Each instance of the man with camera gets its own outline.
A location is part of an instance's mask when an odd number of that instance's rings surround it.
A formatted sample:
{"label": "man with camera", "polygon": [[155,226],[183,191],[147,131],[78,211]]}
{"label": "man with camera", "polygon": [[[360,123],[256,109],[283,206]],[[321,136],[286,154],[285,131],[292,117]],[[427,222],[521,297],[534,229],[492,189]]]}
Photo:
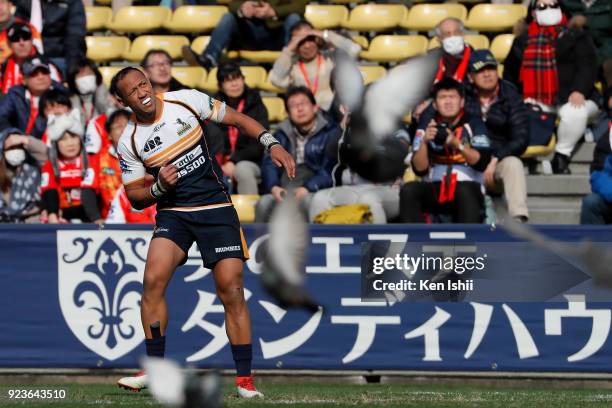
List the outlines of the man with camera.
{"label": "man with camera", "polygon": [[483,172],[490,161],[489,142],[485,125],[478,116],[470,116],[464,112],[464,89],[460,83],[451,78],[443,78],[433,86],[433,106],[436,112],[434,118],[419,124],[413,145],[412,167],[416,175],[423,177],[423,180],[407,183],[400,189],[400,218],[402,222],[409,223],[423,222],[426,218],[424,214],[435,215],[445,214],[452,217],[454,223],[480,223],[483,218],[484,209],[483,198]]}

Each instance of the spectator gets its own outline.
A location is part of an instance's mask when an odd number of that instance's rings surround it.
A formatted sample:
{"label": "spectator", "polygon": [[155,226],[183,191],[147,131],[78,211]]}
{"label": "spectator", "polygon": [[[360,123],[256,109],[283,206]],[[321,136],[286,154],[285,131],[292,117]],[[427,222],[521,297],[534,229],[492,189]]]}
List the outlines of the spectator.
{"label": "spectator", "polygon": [[183,57],[191,65],[200,65],[208,69],[218,65],[221,54],[226,47],[233,48],[255,50],[280,50],[288,41],[291,29],[294,24],[301,20],[308,0],[275,0],[253,1],[239,1],[233,0],[228,5],[231,12],[223,16],[212,33],[210,41],[202,54],[198,55],[188,46],[183,46]]}
{"label": "spectator", "polygon": [[33,137],[24,135],[17,129],[9,128],[0,134],[0,222],[35,222],[40,212],[38,188],[40,184],[41,172],[41,167],[47,159],[47,149],[43,142]]}
{"label": "spectator", "polygon": [[[218,160],[225,176],[234,180],[238,194],[258,194],[258,185],[261,181],[261,171],[259,165],[263,156],[263,148],[258,141],[245,135],[238,128],[224,126],[210,121],[207,125],[206,133],[212,140],[219,144],[220,149],[212,149],[220,153]],[[232,108],[254,119],[265,127],[269,128],[268,113],[258,92],[246,86],[244,77],[238,65],[231,62],[220,64],[217,74],[217,79],[220,91],[214,95],[215,99],[222,101]]]}
{"label": "spectator", "polygon": [[55,133],[60,137],[51,139],[50,159],[44,165],[42,171],[41,191],[43,205],[47,218],[42,222],[57,223],[64,223],[74,219],[83,222],[102,222],[97,197],[100,170],[97,156],[86,154],[82,139],[84,126],[80,120],[76,119],[71,115],[65,115],[62,121],[58,121],[58,125]]}
{"label": "spectator", "polygon": [[[28,23],[20,19],[14,17],[12,13],[13,3],[9,0],[0,0],[0,64],[4,63],[8,57],[12,54],[12,50],[10,49],[7,34],[9,28],[16,22],[20,22],[28,25]],[[29,26],[32,31],[33,38],[36,40],[36,44],[42,44],[41,34],[33,27],[30,24]]]}
{"label": "spectator", "polygon": [[276,86],[283,88],[291,86],[307,86],[314,95],[319,106],[325,110],[329,110],[334,96],[331,86],[331,74],[334,67],[334,62],[327,46],[344,49],[351,56],[356,57],[361,50],[360,46],[348,38],[329,30],[320,31],[314,29],[310,23],[304,20],[292,26],[291,35],[291,40],[283,50],[280,56],[275,62],[270,73],[270,81]]}
{"label": "spectator", "polygon": [[412,167],[416,175],[424,177],[423,181],[410,182],[402,186],[400,193],[400,217],[402,222],[411,223],[422,222],[424,213],[433,214],[451,214],[454,223],[480,223],[484,209],[483,200],[483,172],[490,161],[489,144],[486,128],[479,116],[472,117],[464,111],[464,96],[463,85],[451,78],[442,78],[433,88],[433,106],[436,111],[436,117],[425,123],[425,118],[421,118],[413,145]]}
{"label": "spectator", "polygon": [[152,49],[147,52],[141,62],[143,68],[153,87],[154,93],[160,93],[176,91],[188,88],[185,86],[172,76],[172,59],[168,52],[162,49]]}
{"label": "spectator", "polygon": [[[44,53],[65,75],[67,67],[72,65],[74,61],[86,55],[86,46],[85,42],[86,30],[86,17],[82,0],[66,0],[62,1],[40,0],[36,1],[22,0],[15,0],[16,9],[15,16],[25,21],[33,21],[32,17],[42,16],[42,26],[38,28],[42,31]],[[34,5],[39,5],[40,9],[33,9]]]}
{"label": "spectator", "polygon": [[572,17],[570,24],[580,27],[584,26],[593,38],[597,50],[599,63],[598,66],[602,66],[604,77],[607,87],[612,86],[612,6],[609,0],[560,0],[564,7]]}
{"label": "spectator", "polygon": [[121,171],[116,150],[116,146],[130,118],[131,113],[126,110],[122,109],[116,111],[110,115],[104,126],[108,136],[109,142],[102,147],[98,155],[100,172],[99,178],[100,198],[100,211],[102,218],[106,219],[109,213],[112,201],[114,200],[121,185]]}
{"label": "spectator", "polygon": [[51,79],[49,65],[38,57],[34,57],[27,60],[23,63],[21,68],[23,75],[23,85],[17,85],[12,87],[6,97],[0,101],[0,131],[12,126],[27,135],[41,139],[46,128],[46,122],[44,116],[40,114],[38,107],[40,98],[43,93],[50,89],[64,89],[61,85]]}
{"label": "spectator", "polygon": [[89,121],[86,128],[85,139],[85,144],[87,152],[91,154],[97,154],[102,148],[107,146],[110,142],[108,133],[105,127],[108,117],[114,112],[119,109],[123,109],[119,104],[114,96],[109,93],[109,105],[105,113],[99,114]]}
{"label": "spectator", "polygon": [[307,214],[312,193],[332,186],[332,177],[331,172],[337,161],[337,143],[340,133],[340,128],[318,109],[314,96],[308,88],[302,87],[295,87],[288,90],[286,95],[285,104],[289,118],[279,124],[278,129],[274,135],[284,148],[292,154],[296,162],[296,177],[290,181],[271,160],[269,154],[265,154],[262,165],[262,176],[264,190],[270,193],[263,196],[256,205],[256,222],[267,222],[270,217],[276,203],[283,201],[285,194],[293,194]]}
{"label": "spectator", "polygon": [[585,132],[589,118],[594,116],[598,110],[596,103],[588,98],[594,96],[594,84],[597,73],[597,63],[596,50],[590,35],[582,29],[568,28],[567,19],[557,0],[537,0],[530,5],[527,31],[516,37],[505,63],[504,78],[510,81],[521,88],[523,97],[526,103],[537,105],[545,112],[553,112],[558,109],[560,121],[557,131],[557,143],[554,156],[551,164],[554,174],[570,174],[569,166],[570,156],[576,144]]}
{"label": "spectator", "polygon": [[96,65],[92,60],[85,58],[79,58],[69,67],[67,81],[70,90],[73,94],[72,99],[73,103],[73,107],[80,109],[83,117],[86,124],[97,115],[106,113],[111,104],[110,95],[102,80],[102,76]]}
{"label": "spectator", "polygon": [[48,64],[51,72],[51,79],[60,83],[62,82],[62,76],[58,69],[39,54],[37,48],[34,46],[33,39],[32,27],[26,23],[15,22],[9,29],[7,33],[8,44],[12,53],[0,68],[1,82],[1,92],[7,94],[10,88],[15,85],[22,84],[23,80],[20,65],[27,59],[37,56]]}
{"label": "spectator", "polygon": [[139,210],[134,209],[131,205],[128,198],[123,185],[121,185],[112,202],[105,223],[114,224],[132,224],[136,223],[145,224],[155,224],[156,207],[155,205]]}
{"label": "spectator", "polygon": [[590,169],[592,193],[583,198],[580,219],[581,224],[612,224],[612,88],[608,88],[605,97],[609,119],[609,137],[603,137],[598,140],[594,153],[594,159]]}
{"label": "spectator", "polygon": [[526,182],[523,165],[520,157],[529,144],[528,118],[526,108],[514,85],[504,80],[499,79],[497,68],[497,62],[489,50],[477,50],[472,53],[469,70],[469,76],[473,86],[466,100],[466,111],[468,115],[476,117],[480,115],[485,123],[491,144],[491,160],[484,172],[484,180],[487,188],[495,190],[499,188],[500,181],[504,191],[510,216],[525,223],[528,219],[527,196]]}

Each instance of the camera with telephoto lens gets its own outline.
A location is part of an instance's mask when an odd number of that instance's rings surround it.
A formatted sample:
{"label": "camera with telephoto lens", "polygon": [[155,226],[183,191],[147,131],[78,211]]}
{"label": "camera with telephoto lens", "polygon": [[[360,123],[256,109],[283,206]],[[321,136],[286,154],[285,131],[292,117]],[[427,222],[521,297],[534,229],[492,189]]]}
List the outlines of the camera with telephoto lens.
{"label": "camera with telephoto lens", "polygon": [[445,122],[442,122],[436,125],[437,131],[434,139],[434,143],[439,146],[444,146],[448,137],[448,133],[447,129],[449,129],[449,124]]}

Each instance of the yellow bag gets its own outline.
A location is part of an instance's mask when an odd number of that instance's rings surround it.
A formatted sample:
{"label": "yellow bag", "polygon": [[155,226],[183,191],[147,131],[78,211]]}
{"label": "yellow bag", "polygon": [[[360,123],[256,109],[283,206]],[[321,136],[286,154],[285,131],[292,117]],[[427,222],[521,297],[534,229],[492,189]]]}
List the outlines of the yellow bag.
{"label": "yellow bag", "polygon": [[373,219],[369,206],[364,204],[351,204],[349,205],[343,205],[334,207],[326,210],[318,214],[314,219],[314,223],[323,224],[356,224],[371,223]]}

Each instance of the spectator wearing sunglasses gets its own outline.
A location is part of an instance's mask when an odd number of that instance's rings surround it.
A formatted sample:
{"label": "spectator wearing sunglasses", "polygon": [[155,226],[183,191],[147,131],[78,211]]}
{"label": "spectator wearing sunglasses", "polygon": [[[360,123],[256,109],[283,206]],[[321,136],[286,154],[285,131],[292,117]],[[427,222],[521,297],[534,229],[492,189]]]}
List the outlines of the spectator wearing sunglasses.
{"label": "spectator wearing sunglasses", "polygon": [[594,85],[597,73],[597,59],[596,48],[590,35],[582,28],[570,28],[567,23],[567,18],[557,0],[537,0],[531,2],[527,20],[528,26],[527,31],[516,37],[505,63],[504,78],[520,87],[525,102],[539,106],[543,111],[558,114],[560,121],[557,131],[557,143],[552,165],[554,174],[570,174],[569,166],[570,156],[576,144],[585,132],[589,118],[597,114],[598,108],[595,102],[589,99],[594,96]]}
{"label": "spectator wearing sunglasses", "polygon": [[[11,51],[11,56],[4,62],[0,68],[0,91],[6,95],[12,86],[22,84],[23,82],[23,76],[21,70],[21,65],[27,59],[31,57],[38,57],[43,60],[46,58],[42,57],[34,44],[34,30],[28,23],[16,22],[7,30],[7,35],[8,45]],[[47,61],[45,61],[49,66],[52,80],[62,83],[62,77],[57,67]]]}

